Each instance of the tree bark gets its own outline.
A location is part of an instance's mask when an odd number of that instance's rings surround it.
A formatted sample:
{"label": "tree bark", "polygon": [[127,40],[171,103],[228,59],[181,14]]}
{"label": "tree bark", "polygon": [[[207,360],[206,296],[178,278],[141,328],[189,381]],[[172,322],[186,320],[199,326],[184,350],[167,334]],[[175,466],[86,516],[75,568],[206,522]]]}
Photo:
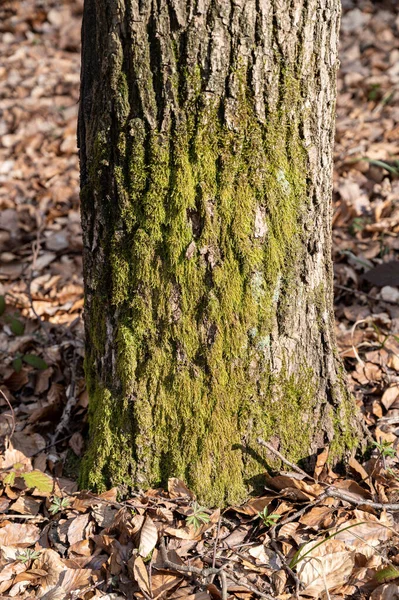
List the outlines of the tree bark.
{"label": "tree bark", "polygon": [[148,487],[165,483],[169,475],[184,478],[203,502],[214,505],[241,501],[273,460],[255,442],[259,435],[271,441],[291,460],[306,459],[328,444],[333,458],[339,458],[357,442],[354,407],[346,389],[335,345],[332,289],[331,238],[332,153],[335,112],[339,0],[85,0],[83,27],[83,56],[79,131],[85,287],[86,370],[90,400],[90,443],[82,471],[82,483],[98,490],[111,483]]}

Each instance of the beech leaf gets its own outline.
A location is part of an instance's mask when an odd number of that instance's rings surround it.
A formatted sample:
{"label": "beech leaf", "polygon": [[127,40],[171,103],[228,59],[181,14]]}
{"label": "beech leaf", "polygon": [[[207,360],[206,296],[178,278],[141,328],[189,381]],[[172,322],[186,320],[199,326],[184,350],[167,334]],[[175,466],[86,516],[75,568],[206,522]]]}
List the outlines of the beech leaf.
{"label": "beech leaf", "polygon": [[140,536],[139,553],[143,558],[147,557],[152,551],[154,549],[158,539],[158,532],[157,528],[151,518],[147,516],[141,530]]}

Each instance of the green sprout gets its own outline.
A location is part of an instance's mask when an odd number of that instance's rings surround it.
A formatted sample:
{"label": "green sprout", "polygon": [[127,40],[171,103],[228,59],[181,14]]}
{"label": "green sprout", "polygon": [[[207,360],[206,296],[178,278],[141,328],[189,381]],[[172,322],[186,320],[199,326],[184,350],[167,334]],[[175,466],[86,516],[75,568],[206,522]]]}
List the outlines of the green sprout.
{"label": "green sprout", "polygon": [[64,510],[69,507],[70,503],[70,501],[68,497],[64,497],[62,498],[55,496],[51,505],[50,504],[49,512],[53,515],[57,514],[59,512]]}
{"label": "green sprout", "polygon": [[268,510],[266,506],[261,512],[258,512],[258,517],[262,520],[264,525],[268,527],[270,527],[276,525],[276,524],[279,518],[280,520],[281,515],[273,513],[269,515]]}
{"label": "green sprout", "polygon": [[193,502],[192,506],[193,514],[187,517],[186,522],[187,525],[191,525],[196,530],[200,529],[201,525],[208,523],[210,519],[209,515],[205,511],[206,509],[198,504],[197,502]]}
{"label": "green sprout", "polygon": [[395,457],[396,455],[396,450],[392,447],[391,442],[389,442],[385,440],[381,440],[380,442],[375,441],[371,444],[380,452],[381,457]]}
{"label": "green sprout", "polygon": [[23,552],[16,555],[16,559],[24,564],[26,564],[39,558],[40,556],[40,552],[28,548]]}

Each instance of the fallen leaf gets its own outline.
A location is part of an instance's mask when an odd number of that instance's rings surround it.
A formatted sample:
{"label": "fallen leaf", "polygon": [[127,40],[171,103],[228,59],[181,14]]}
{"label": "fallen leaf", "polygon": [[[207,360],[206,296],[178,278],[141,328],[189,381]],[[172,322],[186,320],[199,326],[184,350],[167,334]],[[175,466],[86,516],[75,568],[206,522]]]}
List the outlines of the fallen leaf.
{"label": "fallen leaf", "polygon": [[297,570],[298,577],[305,587],[303,591],[304,595],[319,598],[325,591],[329,592],[345,584],[348,580],[354,566],[354,553],[349,551],[346,547],[344,543],[332,538],[319,545],[317,540],[309,544],[305,544],[298,557],[298,561],[302,556],[302,560],[298,563]]}
{"label": "fallen leaf", "polygon": [[7,523],[4,527],[0,528],[0,546],[15,546],[25,548],[34,544],[40,537],[40,531],[37,526],[30,524]]}
{"label": "fallen leaf", "polygon": [[158,539],[158,532],[157,528],[151,518],[147,516],[140,532],[139,554],[145,559],[152,551],[155,547]]}

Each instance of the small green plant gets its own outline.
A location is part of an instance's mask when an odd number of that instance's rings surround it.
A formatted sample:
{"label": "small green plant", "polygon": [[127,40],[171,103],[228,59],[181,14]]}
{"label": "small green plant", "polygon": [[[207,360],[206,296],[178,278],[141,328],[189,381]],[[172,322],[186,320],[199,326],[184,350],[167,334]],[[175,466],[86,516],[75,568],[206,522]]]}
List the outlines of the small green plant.
{"label": "small green plant", "polygon": [[379,452],[381,456],[382,457],[386,458],[387,457],[395,457],[396,455],[396,450],[392,447],[391,442],[389,442],[385,440],[381,440],[380,442],[374,441],[371,445],[376,448]]}
{"label": "small green plant", "polygon": [[193,514],[187,517],[186,522],[187,525],[191,525],[196,530],[200,529],[201,525],[208,523],[210,519],[209,515],[205,511],[206,509],[198,504],[197,502],[193,502],[192,506]]}
{"label": "small green plant", "polygon": [[262,520],[264,525],[268,527],[270,527],[276,525],[276,524],[279,518],[280,520],[281,515],[273,513],[271,514],[270,515],[266,506],[263,510],[264,511],[258,512],[258,517]]}
{"label": "small green plant", "polygon": [[60,498],[60,497],[55,496],[50,506],[49,511],[52,515],[54,515],[65,510],[65,509],[69,507],[70,503],[70,499],[67,497]]}
{"label": "small green plant", "polygon": [[16,478],[22,478],[28,488],[36,488],[42,492],[51,492],[54,484],[52,477],[39,470],[25,471],[26,466],[21,463],[15,463],[10,471],[0,474],[0,480],[2,479],[3,483],[7,485],[14,486]]}
{"label": "small green plant", "polygon": [[40,552],[28,548],[28,549],[24,550],[23,552],[16,555],[16,559],[24,564],[26,564],[39,558],[40,556]]}

